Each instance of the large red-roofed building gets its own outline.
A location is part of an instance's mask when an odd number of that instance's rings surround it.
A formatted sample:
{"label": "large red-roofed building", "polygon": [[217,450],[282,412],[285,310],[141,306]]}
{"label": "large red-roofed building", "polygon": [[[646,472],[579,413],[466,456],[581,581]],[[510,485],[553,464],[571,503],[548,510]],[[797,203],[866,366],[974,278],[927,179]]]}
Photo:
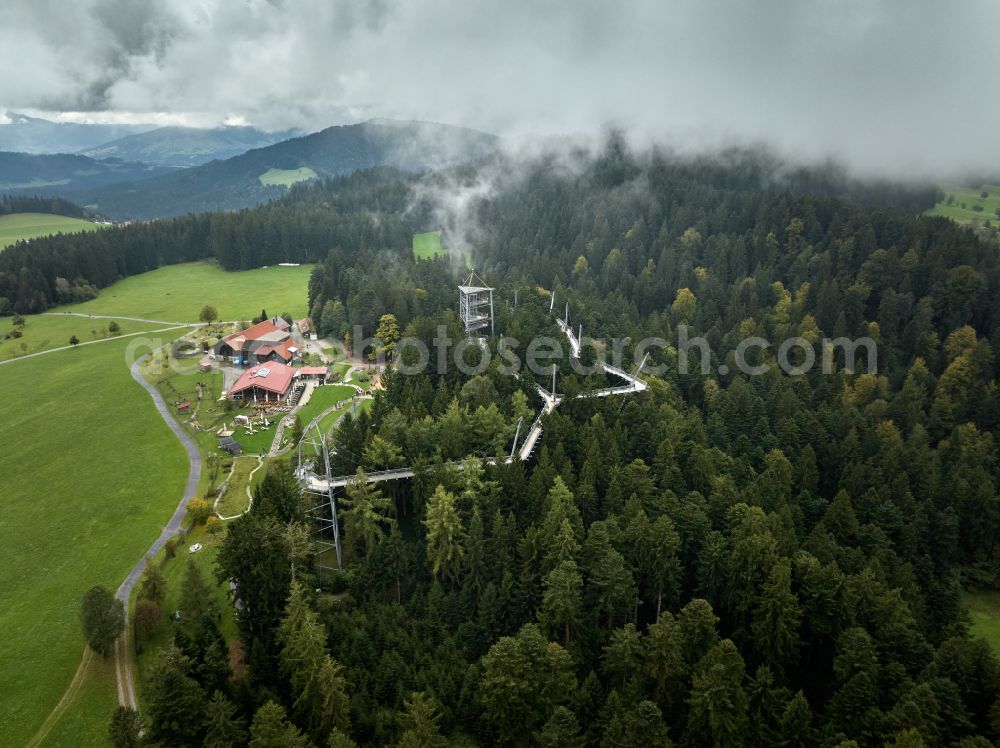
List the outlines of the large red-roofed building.
{"label": "large red-roofed building", "polygon": [[298,375],[298,370],[277,362],[269,362],[265,364],[254,366],[243,373],[229,390],[228,395],[231,399],[248,400],[255,402],[266,401],[285,401],[291,393],[294,381]]}

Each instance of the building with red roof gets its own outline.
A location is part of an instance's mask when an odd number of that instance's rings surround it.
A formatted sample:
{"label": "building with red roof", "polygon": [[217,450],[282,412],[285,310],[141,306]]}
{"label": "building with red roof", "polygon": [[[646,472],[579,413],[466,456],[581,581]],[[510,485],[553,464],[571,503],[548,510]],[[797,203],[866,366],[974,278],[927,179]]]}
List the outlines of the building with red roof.
{"label": "building with red roof", "polygon": [[291,340],[290,325],[278,316],[256,324],[249,328],[226,337],[213,347],[213,352],[216,357],[244,365],[253,365],[270,361],[290,363],[298,353],[298,349]]}
{"label": "building with red roof", "polygon": [[325,381],[329,373],[329,367],[321,366],[305,366],[298,369],[299,375],[303,380],[313,380],[321,383]]}
{"label": "building with red roof", "polygon": [[275,362],[268,363],[252,367],[243,373],[229,390],[228,395],[231,399],[256,401],[285,401],[291,393],[294,381],[298,375],[298,370],[286,365]]}

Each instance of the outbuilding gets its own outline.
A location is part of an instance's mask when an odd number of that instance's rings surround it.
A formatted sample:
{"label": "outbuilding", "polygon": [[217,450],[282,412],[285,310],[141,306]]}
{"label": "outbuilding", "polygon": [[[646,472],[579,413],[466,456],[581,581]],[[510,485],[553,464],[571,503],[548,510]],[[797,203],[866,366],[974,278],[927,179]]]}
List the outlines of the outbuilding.
{"label": "outbuilding", "polygon": [[232,455],[235,456],[242,454],[242,446],[234,439],[231,436],[219,437],[219,444],[220,448]]}

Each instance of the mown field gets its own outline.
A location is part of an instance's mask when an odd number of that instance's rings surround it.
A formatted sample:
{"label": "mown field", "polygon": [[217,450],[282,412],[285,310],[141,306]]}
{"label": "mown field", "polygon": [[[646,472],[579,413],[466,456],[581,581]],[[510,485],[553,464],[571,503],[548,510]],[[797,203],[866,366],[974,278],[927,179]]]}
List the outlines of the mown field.
{"label": "mown field", "polygon": [[[442,246],[441,241],[441,231],[431,231],[422,233],[414,234],[412,244],[414,257],[418,260],[423,260],[432,258],[439,255],[448,255],[452,254],[452,250]],[[467,251],[463,253],[465,262],[467,268],[471,268],[471,254]]]}
{"label": "mown field", "polygon": [[18,241],[59,233],[71,233],[97,230],[100,226],[90,221],[58,215],[37,213],[15,213],[13,214],[0,216],[0,251]]}
{"label": "mown field", "polygon": [[[1000,216],[997,212],[1000,208],[1000,185],[982,185],[976,188],[956,186],[943,186],[944,199],[925,214],[930,215],[945,216],[964,224],[982,226],[988,219],[994,227],[1000,224]],[[987,198],[981,197],[985,190]]]}
{"label": "mown field", "polygon": [[[25,325],[14,327],[12,317],[0,317],[0,361],[68,345],[71,337],[75,336],[82,343],[162,329],[163,325],[120,320],[116,321],[120,329],[116,335],[109,331],[110,320],[85,318],[70,316],[31,315],[24,317]],[[16,337],[16,329],[21,334]]]}
{"label": "mown field", "polygon": [[205,261],[167,266],[140,275],[129,277],[102,290],[96,299],[78,304],[59,307],[53,311],[64,311],[98,315],[107,314],[166,321],[196,322],[204,304],[214,305],[221,319],[234,321],[258,316],[264,308],[269,315],[288,313],[297,319],[306,316],[308,280],[312,267],[307,265],[292,267],[275,266],[239,272],[226,272],[213,263]]}
{"label": "mown field", "polygon": [[80,686],[70,697],[56,718],[46,725],[46,729],[37,744],[43,748],[60,747],[75,748],[79,746],[107,746],[107,719],[100,719],[101,715],[112,714],[117,705],[115,666],[113,658],[92,657],[84,671]]}
{"label": "mown field", "polygon": [[[0,732],[6,745],[23,745],[41,724],[69,684],[85,650],[78,620],[79,600],[90,586],[100,583],[113,590],[154,539],[180,498],[188,468],[183,448],[158,415],[148,394],[130,377],[125,356],[128,338],[49,354],[0,366],[0,388],[7,404],[0,422],[0,473],[5,477],[4,516],[0,526],[0,542],[6,560],[0,567],[0,608],[3,612],[4,636],[0,643]],[[107,715],[92,713],[87,717],[100,725],[93,734],[103,736]],[[105,704],[107,698],[84,691],[79,698]],[[101,744],[83,740],[75,728],[72,745]]]}
{"label": "mown field", "polygon": [[298,414],[304,427],[308,426],[311,420],[318,416],[325,410],[344,400],[349,400],[356,392],[355,388],[345,385],[325,385],[314,390],[308,403],[299,409]]}
{"label": "mown field", "polygon": [[1000,592],[992,591],[983,591],[963,594],[963,600],[972,620],[971,633],[987,640],[996,654],[1000,657]]}
{"label": "mown field", "polygon": [[297,182],[318,178],[316,173],[311,167],[302,167],[295,169],[280,169],[272,168],[258,177],[262,184],[268,186],[279,185],[290,186]]}

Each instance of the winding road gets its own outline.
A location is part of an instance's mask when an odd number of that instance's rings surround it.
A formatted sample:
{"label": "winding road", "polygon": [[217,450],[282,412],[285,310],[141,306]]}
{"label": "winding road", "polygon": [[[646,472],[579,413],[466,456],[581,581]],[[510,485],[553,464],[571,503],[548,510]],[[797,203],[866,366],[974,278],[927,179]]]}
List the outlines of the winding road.
{"label": "winding road", "polygon": [[[130,374],[151,396],[160,415],[185,448],[189,464],[189,473],[183,496],[162,532],[146,552],[137,562],[116,591],[116,597],[125,604],[127,613],[129,599],[144,570],[149,559],[153,557],[165,546],[166,542],[180,532],[186,512],[186,501],[196,496],[202,469],[202,458],[198,447],[174,418],[168,406],[154,386],[143,377],[140,370],[141,365],[150,353],[131,364]],[[125,631],[115,644],[115,664],[119,704],[137,709],[132,664],[132,649],[127,618]]]}

